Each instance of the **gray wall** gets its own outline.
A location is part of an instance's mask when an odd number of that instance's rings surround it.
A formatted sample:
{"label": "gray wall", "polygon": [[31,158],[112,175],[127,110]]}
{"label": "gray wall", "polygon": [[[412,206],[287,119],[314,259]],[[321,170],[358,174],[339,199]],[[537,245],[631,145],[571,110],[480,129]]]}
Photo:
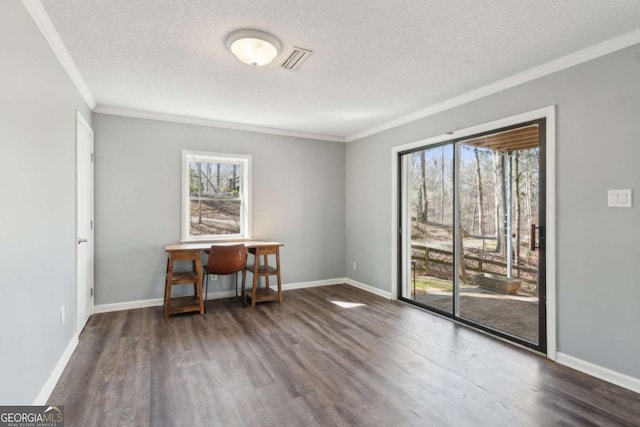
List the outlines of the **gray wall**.
{"label": "gray wall", "polygon": [[[94,128],[96,136],[96,305],[159,298],[163,295],[166,258],[163,248],[165,244],[178,242],[180,238],[181,211],[180,207],[181,153],[182,149],[252,155],[253,171],[253,238],[282,241],[285,245],[281,252],[282,279],[284,284],[344,277],[344,204],[345,144],[165,122],[100,114],[94,114]],[[231,289],[230,277],[211,282],[209,292]]]}
{"label": "gray wall", "polygon": [[[634,377],[640,378],[640,240],[640,81],[640,44],[621,51],[427,118],[348,144],[346,159],[346,252],[345,267],[348,277],[390,292],[391,237],[390,233],[391,201],[391,147],[550,105],[557,104],[557,277],[558,351]],[[632,188],[635,193],[635,206],[630,209],[607,209],[607,189]],[[350,264],[358,260],[358,270],[353,271]]]}
{"label": "gray wall", "polygon": [[[0,262],[1,267],[0,292],[2,307],[0,314],[0,404],[32,404],[50,375],[75,331],[76,301],[75,270],[75,111],[79,110],[90,121],[91,114],[22,3],[18,1],[1,1],[0,6],[0,139]],[[63,304],[66,309],[66,322],[61,326],[58,312]]]}

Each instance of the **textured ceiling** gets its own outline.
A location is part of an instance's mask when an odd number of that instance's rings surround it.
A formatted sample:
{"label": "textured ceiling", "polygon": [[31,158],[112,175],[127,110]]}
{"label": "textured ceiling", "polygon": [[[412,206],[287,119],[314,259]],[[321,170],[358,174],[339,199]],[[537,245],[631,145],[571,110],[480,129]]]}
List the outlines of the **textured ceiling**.
{"label": "textured ceiling", "polygon": [[[301,132],[347,137],[620,35],[640,28],[640,1],[636,0],[353,0],[330,1],[290,0],[41,0],[44,7],[99,106],[116,107]],[[254,68],[240,62],[225,49],[225,35],[239,28],[258,28],[276,35],[284,45],[283,53],[267,67]],[[285,71],[278,66],[293,45],[315,51],[298,71]]]}

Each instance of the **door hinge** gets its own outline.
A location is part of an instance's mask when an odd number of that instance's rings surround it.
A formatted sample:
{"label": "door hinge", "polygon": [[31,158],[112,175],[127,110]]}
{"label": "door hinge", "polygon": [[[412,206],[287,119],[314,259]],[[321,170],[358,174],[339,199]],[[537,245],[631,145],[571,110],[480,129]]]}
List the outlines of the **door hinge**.
{"label": "door hinge", "polygon": [[93,231],[94,228],[94,222],[92,219],[90,222],[90,226]]}
{"label": "door hinge", "polygon": [[91,153],[91,162],[94,162],[95,158],[95,153]]}
{"label": "door hinge", "polygon": [[93,297],[94,295],[94,290],[93,286],[90,290],[90,296]]}

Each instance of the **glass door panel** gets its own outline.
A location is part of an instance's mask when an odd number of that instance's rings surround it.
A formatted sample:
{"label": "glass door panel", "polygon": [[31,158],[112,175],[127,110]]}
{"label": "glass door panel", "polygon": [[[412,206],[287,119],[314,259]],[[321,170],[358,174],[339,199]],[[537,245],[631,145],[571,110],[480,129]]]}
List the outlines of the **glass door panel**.
{"label": "glass door panel", "polygon": [[538,125],[525,127],[458,142],[456,146],[458,175],[459,231],[461,243],[459,251],[458,317],[537,345],[539,340],[538,252],[531,249],[531,226],[538,224],[539,192],[539,162]]}
{"label": "glass door panel", "polygon": [[401,162],[403,189],[401,198],[405,212],[402,239],[405,257],[403,266],[404,276],[402,297],[449,315],[453,312],[453,201],[453,143],[402,154]]}

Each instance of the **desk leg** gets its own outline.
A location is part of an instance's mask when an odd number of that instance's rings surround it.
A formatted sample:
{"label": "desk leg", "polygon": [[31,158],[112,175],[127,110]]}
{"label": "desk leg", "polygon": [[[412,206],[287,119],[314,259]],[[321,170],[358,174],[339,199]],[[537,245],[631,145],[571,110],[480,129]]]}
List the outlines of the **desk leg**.
{"label": "desk leg", "polygon": [[170,253],[167,259],[167,268],[165,285],[164,304],[164,316],[167,320],[169,316],[169,305],[171,297],[171,291],[173,275],[173,259]]}
{"label": "desk leg", "polygon": [[257,293],[259,281],[259,274],[258,274],[260,266],[259,265],[260,259],[259,261],[259,256],[255,256],[254,259],[253,283],[252,290],[252,294],[251,305],[253,309],[256,305]]}
{"label": "desk leg", "polygon": [[202,271],[201,254],[198,250],[195,261],[193,262],[193,266],[195,271],[197,275],[197,283],[194,284],[194,288],[197,296],[199,297],[199,302],[200,314],[203,315],[204,313],[204,302],[206,297],[203,293]]}
{"label": "desk leg", "polygon": [[[266,292],[268,295],[270,286],[269,280],[269,276],[268,273],[265,277],[265,282]],[[268,261],[268,257],[267,255],[263,255],[264,264],[265,268],[268,268],[269,264]]]}
{"label": "desk leg", "polygon": [[[200,295],[198,291],[197,281],[196,283],[195,281],[193,284],[193,291],[195,296],[196,296]],[[192,270],[196,272],[200,272],[202,270],[198,269],[198,268],[196,264],[196,260],[193,260],[192,263]],[[198,273],[199,276],[202,274]]]}
{"label": "desk leg", "polygon": [[279,247],[276,252],[276,260],[277,276],[278,296],[278,303],[282,303],[283,299],[282,287],[281,280],[280,263],[279,252]]}

